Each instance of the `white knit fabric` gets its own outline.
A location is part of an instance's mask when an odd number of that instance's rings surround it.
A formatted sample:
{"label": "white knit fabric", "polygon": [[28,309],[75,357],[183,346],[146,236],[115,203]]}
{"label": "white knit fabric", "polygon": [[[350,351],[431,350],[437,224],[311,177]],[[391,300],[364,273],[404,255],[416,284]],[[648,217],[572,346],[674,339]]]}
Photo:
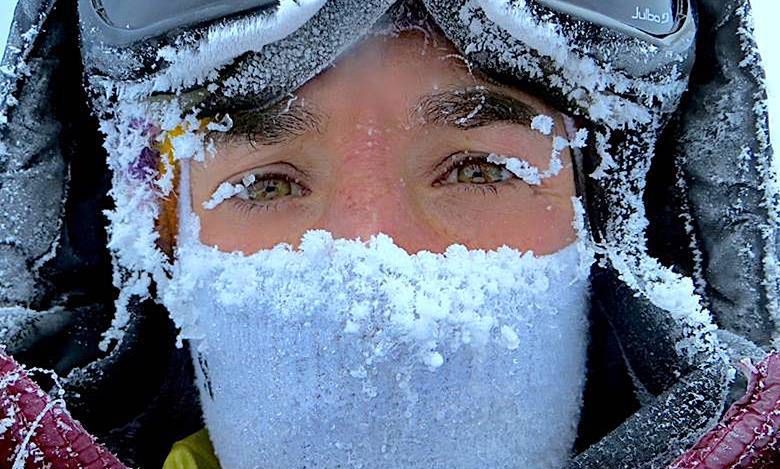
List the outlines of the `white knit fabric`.
{"label": "white knit fabric", "polygon": [[568,459],[576,433],[585,373],[589,253],[578,243],[550,256],[537,257],[506,248],[487,253],[453,245],[445,254],[407,254],[384,235],[367,242],[335,240],[326,232],[309,232],[298,250],[283,246],[249,255],[222,252],[200,244],[195,235],[184,233],[172,280],[163,293],[164,303],[191,342],[206,423],[223,468],[326,467],[482,468],[519,467],[558,468]]}

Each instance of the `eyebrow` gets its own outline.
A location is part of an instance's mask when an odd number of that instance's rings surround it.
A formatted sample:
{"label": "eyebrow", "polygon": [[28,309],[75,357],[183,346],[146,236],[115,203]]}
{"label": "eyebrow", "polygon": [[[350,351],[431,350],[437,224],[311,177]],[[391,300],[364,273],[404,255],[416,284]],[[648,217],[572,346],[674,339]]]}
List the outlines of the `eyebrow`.
{"label": "eyebrow", "polygon": [[311,132],[321,133],[322,123],[322,116],[312,106],[299,103],[297,97],[291,97],[286,100],[282,100],[268,107],[244,109],[221,112],[222,115],[228,114],[234,125],[226,132],[211,132],[211,136],[217,140],[224,138],[229,139],[239,135],[253,145],[271,145],[287,143],[301,136]]}
{"label": "eyebrow", "polygon": [[[424,96],[415,105],[410,117],[412,125],[431,125],[453,127],[466,130],[503,122],[530,126],[533,117],[542,113],[525,102],[502,92],[481,86],[471,88],[447,90]],[[287,143],[310,132],[322,133],[323,116],[310,105],[299,103],[297,97],[291,97],[286,100],[281,100],[270,106],[221,112],[205,112],[204,116],[229,115],[234,124],[228,132],[210,132],[214,140],[234,138],[238,135],[253,145],[271,145]]]}
{"label": "eyebrow", "polygon": [[447,90],[422,97],[414,108],[410,119],[413,125],[434,125],[470,129],[503,122],[530,126],[533,118],[542,113],[525,102],[511,96],[483,86],[478,86],[464,89]]}

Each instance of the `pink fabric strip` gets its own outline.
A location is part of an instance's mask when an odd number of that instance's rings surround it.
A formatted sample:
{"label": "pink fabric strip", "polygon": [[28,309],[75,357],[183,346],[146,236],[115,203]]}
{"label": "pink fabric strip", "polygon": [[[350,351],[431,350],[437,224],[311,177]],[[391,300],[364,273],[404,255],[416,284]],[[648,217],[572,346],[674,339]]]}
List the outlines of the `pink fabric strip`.
{"label": "pink fabric strip", "polygon": [[755,367],[748,361],[743,362],[744,370],[749,379],[747,394],[731,406],[718,426],[703,436],[696,445],[671,465],[669,469],[717,469],[734,468],[761,469],[780,468],[780,450],[778,443],[780,428],[780,353],[773,353]]}
{"label": "pink fabric strip", "polygon": [[78,468],[91,469],[128,469],[118,459],[102,446],[76,421],[68,413],[62,401],[50,398],[29,376],[26,371],[0,348],[0,466],[15,469],[33,469],[43,468],[74,469]]}

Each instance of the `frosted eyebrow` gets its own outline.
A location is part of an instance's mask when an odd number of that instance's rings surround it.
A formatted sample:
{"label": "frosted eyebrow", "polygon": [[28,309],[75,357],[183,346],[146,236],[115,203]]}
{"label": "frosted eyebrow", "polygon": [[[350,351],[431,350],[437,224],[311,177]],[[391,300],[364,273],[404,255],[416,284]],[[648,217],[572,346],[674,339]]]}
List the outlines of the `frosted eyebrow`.
{"label": "frosted eyebrow", "polygon": [[509,95],[482,87],[474,87],[466,89],[444,91],[422,97],[414,108],[411,118],[412,124],[432,125],[456,127],[462,129],[469,129],[502,122],[506,122],[529,126],[534,116],[539,115],[539,111],[526,103]]}
{"label": "frosted eyebrow", "polygon": [[[267,108],[246,109],[222,112],[230,116],[232,123],[230,130],[221,135],[226,138],[242,137],[253,145],[271,145],[287,143],[309,133],[321,133],[323,117],[308,103],[304,106],[293,99],[284,100]],[[219,141],[220,133],[213,136]]]}

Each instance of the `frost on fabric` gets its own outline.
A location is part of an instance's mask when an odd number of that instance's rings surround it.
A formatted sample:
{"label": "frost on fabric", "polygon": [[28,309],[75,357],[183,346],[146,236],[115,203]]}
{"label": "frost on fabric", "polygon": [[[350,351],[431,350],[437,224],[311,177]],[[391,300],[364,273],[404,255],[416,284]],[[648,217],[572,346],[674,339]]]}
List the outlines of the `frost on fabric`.
{"label": "frost on fabric", "polygon": [[[501,313],[488,306],[489,297],[505,289],[518,289],[521,283],[526,286],[530,300],[548,291],[551,282],[566,284],[587,279],[589,263],[556,263],[553,256],[537,258],[530,252],[522,254],[512,249],[502,248],[494,252],[470,251],[461,246],[452,246],[444,254],[420,253],[409,255],[384,234],[365,242],[333,239],[326,232],[311,232],[305,236],[299,249],[295,250],[286,245],[249,255],[222,252],[198,243],[184,243],[180,248],[179,260],[173,268],[174,281],[163,290],[163,300],[173,312],[200,311],[199,302],[188,297],[198,290],[210,289],[216,301],[223,307],[251,308],[255,305],[259,290],[270,304],[278,301],[287,305],[282,315],[294,315],[322,302],[323,289],[353,291],[354,295],[339,293],[350,306],[333,311],[343,322],[345,332],[383,329],[403,335],[403,340],[424,343],[423,350],[453,333],[462,345],[468,343],[483,344],[489,340],[490,330],[500,325]],[[371,317],[368,313],[376,310],[376,305],[362,302],[361,297],[372,298],[379,295],[387,302],[380,317]],[[202,337],[199,328],[184,327],[183,333],[189,338]],[[563,257],[574,259],[582,254],[572,246]],[[533,309],[551,307],[531,300],[527,306]],[[387,322],[385,327],[367,326],[373,321]],[[475,278],[484,269],[492,272]],[[182,318],[193,313],[188,312],[176,318]],[[324,283],[321,289],[312,287]]]}
{"label": "frost on fabric", "polygon": [[[717,328],[710,313],[701,303],[700,297],[696,294],[693,279],[675,273],[670,269],[661,265],[658,261],[648,256],[639,259],[629,258],[623,253],[615,251],[608,253],[609,259],[620,274],[620,279],[637,292],[641,293],[656,306],[670,313],[671,317],[681,326],[677,340],[677,351],[692,362],[697,358],[710,356],[717,357],[720,352],[717,339],[713,333]],[[638,268],[632,264],[637,262],[643,263]]]}
{"label": "frost on fabric", "polygon": [[[0,70],[0,127],[8,124],[8,114],[18,103],[17,97],[13,94],[17,89],[15,83],[24,77],[30,75],[31,69],[28,60],[32,50],[33,41],[37,38],[44,22],[48,16],[45,12],[41,12],[35,23],[30,25],[29,29],[18,36],[19,41],[14,44],[7,44],[6,50],[0,53],[0,58],[4,59],[4,64]],[[4,142],[0,141],[0,157],[6,156],[7,151]]]}
{"label": "frost on fabric", "polygon": [[[589,117],[617,128],[623,124],[648,123],[653,119],[645,103],[632,102],[615,94],[642,86],[640,92],[648,103],[652,97],[664,102],[678,99],[685,87],[685,81],[678,72],[671,73],[665,82],[658,83],[651,80],[641,83],[618,70],[606,69],[587,53],[587,44],[572,44],[563,32],[562,27],[549,17],[540,22],[538,16],[532,13],[528,4],[525,0],[511,2],[507,0],[470,0],[460,12],[461,22],[470,29],[472,42],[467,53],[478,51],[493,52],[501,60],[523,70],[524,74],[537,78],[545,77],[583,108],[588,110]],[[491,41],[487,26],[474,14],[478,11],[483,12],[488,19],[519,40],[529,49],[542,56],[551,59],[557,68],[557,72],[543,69],[539,61],[532,58],[532,54],[520,56],[505,48],[501,41]],[[652,45],[646,45],[642,53],[649,56],[657,52]],[[639,47],[637,42],[631,46]]]}
{"label": "frost on fabric", "polygon": [[601,179],[606,177],[609,171],[616,169],[618,167],[617,163],[612,155],[612,149],[609,143],[610,133],[598,132],[595,135],[596,142],[595,147],[596,153],[599,158],[599,165],[589,176],[595,179]]}
{"label": "frost on fabric", "polygon": [[[123,465],[103,447],[97,443],[67,411],[64,400],[64,391],[56,374],[50,371],[37,368],[25,369],[0,350],[0,425],[0,460],[7,464],[3,466],[14,469],[37,468],[85,467],[99,467],[109,469],[126,469]],[[56,387],[46,394],[29,376],[29,372],[45,373],[52,378]]]}
{"label": "frost on fabric", "polygon": [[246,52],[257,51],[265,45],[279,40],[291,34],[315,15],[325,3],[325,0],[281,0],[274,14],[269,16],[254,16],[237,21],[227,26],[215,25],[208,30],[206,37],[196,44],[185,47],[168,46],[159,50],[159,56],[169,62],[170,66],[165,73],[159,76],[154,86],[155,91],[169,91],[199,84],[213,75],[215,70],[229,63]]}
{"label": "frost on fabric", "polygon": [[[428,467],[430,460],[447,460],[457,467],[471,467],[479,461],[492,467],[521,463],[553,468],[565,462],[574,436],[585,367],[587,288],[592,252],[580,250],[581,243],[545,257],[506,248],[480,252],[453,245],[443,255],[424,252],[410,255],[383,234],[366,241],[335,239],[322,230],[306,233],[298,249],[283,245],[249,255],[223,252],[197,242],[197,219],[187,219],[171,281],[159,294],[185,338],[191,339],[206,420],[223,465],[240,465],[240,460],[276,460],[282,465],[300,464],[331,468],[359,460],[368,468],[392,462],[405,467]],[[258,441],[237,441],[230,436],[250,424]],[[490,453],[478,454],[466,440],[491,448]],[[244,406],[246,395],[269,396]],[[312,444],[323,450],[312,453],[309,449]],[[309,425],[310,418],[323,425]]]}
{"label": "frost on fabric", "polygon": [[770,140],[770,124],[778,117],[774,114],[780,111],[776,109],[769,109],[769,102],[767,98],[767,86],[760,54],[755,35],[755,20],[750,10],[750,3],[746,2],[734,11],[739,18],[741,26],[738,30],[740,43],[746,58],[738,65],[749,70],[759,85],[760,97],[753,109],[756,120],[755,134],[759,143],[758,148],[760,154],[755,156],[762,183],[761,187],[764,191],[765,208],[769,219],[762,227],[765,249],[763,260],[765,275],[763,286],[769,303],[768,308],[773,316],[776,327],[774,334],[775,347],[780,348],[780,298],[777,293],[780,289],[780,256],[778,252],[778,231],[780,227],[780,167],[778,163],[780,159],[773,151]]}
{"label": "frost on fabric", "polygon": [[157,245],[160,235],[156,224],[161,212],[161,204],[175,189],[175,165],[168,155],[161,155],[158,149],[166,141],[175,157],[202,160],[205,156],[205,144],[199,121],[190,114],[182,119],[182,105],[175,99],[163,102],[152,102],[147,99],[150,92],[149,84],[112,86],[111,92],[117,95],[119,104],[113,107],[113,118],[101,121],[100,128],[105,136],[104,145],[109,155],[108,164],[112,172],[112,187],[109,194],[115,201],[115,208],[106,212],[109,223],[108,243],[114,262],[113,282],[119,291],[115,316],[100,345],[104,350],[114,341],[121,340],[124,327],[128,322],[130,301],[150,298],[150,290],[154,282],[159,286],[166,282],[169,262],[168,257]]}

